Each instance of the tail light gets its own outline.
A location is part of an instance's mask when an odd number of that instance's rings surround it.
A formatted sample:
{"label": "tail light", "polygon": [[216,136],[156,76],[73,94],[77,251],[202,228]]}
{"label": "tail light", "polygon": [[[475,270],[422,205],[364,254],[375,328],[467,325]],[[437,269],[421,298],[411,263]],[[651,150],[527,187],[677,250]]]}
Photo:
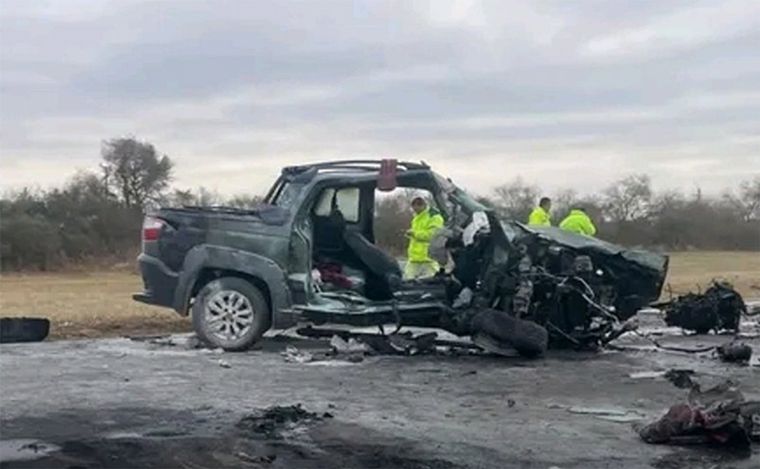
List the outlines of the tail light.
{"label": "tail light", "polygon": [[148,216],[144,220],[142,230],[142,241],[156,241],[159,237],[162,229],[165,225],[164,221],[160,219]]}

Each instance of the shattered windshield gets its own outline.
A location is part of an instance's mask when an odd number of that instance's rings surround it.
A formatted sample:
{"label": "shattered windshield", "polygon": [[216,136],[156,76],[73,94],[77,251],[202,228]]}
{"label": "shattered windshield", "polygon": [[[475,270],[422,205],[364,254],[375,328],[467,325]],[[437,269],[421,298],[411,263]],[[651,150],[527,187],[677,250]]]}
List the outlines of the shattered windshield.
{"label": "shattered windshield", "polygon": [[294,204],[302,190],[303,184],[300,183],[283,181],[279,188],[276,191],[269,203],[276,206],[286,209],[290,209]]}

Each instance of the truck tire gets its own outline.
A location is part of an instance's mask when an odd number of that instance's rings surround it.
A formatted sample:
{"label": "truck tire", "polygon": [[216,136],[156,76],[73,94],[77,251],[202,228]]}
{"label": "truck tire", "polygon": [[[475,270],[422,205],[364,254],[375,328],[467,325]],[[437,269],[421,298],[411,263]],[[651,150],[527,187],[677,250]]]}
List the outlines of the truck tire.
{"label": "truck tire", "polygon": [[270,309],[265,297],[259,289],[248,281],[235,277],[222,277],[208,283],[199,291],[192,308],[192,321],[197,336],[203,341],[215,347],[220,347],[227,351],[243,351],[255,344],[270,327]]}
{"label": "truck tire", "polygon": [[520,355],[528,357],[536,357],[544,354],[548,346],[548,333],[545,328],[533,322],[516,318],[502,311],[488,309],[477,314],[473,319],[471,324],[473,335],[479,334],[486,334],[491,338],[515,349]]}
{"label": "truck tire", "polygon": [[0,343],[33,342],[43,341],[48,335],[50,328],[50,321],[45,318],[14,317],[12,318],[0,318]]}

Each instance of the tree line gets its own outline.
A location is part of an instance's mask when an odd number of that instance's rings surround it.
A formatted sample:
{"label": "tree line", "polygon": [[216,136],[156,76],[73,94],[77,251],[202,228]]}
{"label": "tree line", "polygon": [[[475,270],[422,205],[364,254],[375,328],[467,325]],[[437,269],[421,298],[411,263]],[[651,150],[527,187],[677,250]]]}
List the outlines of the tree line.
{"label": "tree line", "polygon": [[519,178],[496,188],[490,196],[480,199],[483,203],[494,208],[502,217],[524,221],[541,196],[548,195],[552,198],[552,223],[557,224],[574,208],[583,207],[590,215],[599,230],[596,236],[619,244],[657,249],[665,251],[698,249],[705,250],[760,250],[760,174],[739,182],[735,187],[724,190],[720,196],[705,196],[699,188],[688,194],[675,190],[657,192],[652,189],[650,178],[644,174],[634,174],[613,182],[599,193],[581,195],[571,190],[562,190],[554,194],[545,194],[536,186],[525,183]]}
{"label": "tree line", "polygon": [[[107,263],[130,261],[139,249],[141,223],[145,212],[157,206],[216,205],[250,208],[261,202],[260,195],[243,194],[227,197],[202,187],[195,190],[180,190],[171,187],[174,163],[168,156],[160,154],[153,145],[130,137],[108,140],[102,144],[100,170],[79,173],[61,187],[48,190],[23,189],[3,196],[0,200],[0,265],[3,270],[47,270],[65,267],[75,263]],[[508,182],[479,197],[482,203],[494,209],[501,218],[524,221],[541,196],[548,195],[553,199],[552,215],[556,225],[573,207],[582,206],[590,213],[598,228],[598,237],[621,244],[667,250],[703,249],[760,250],[760,175],[748,178],[716,197],[704,196],[699,189],[689,194],[677,191],[654,192],[648,175],[636,174],[614,182],[598,194],[580,194],[569,189],[546,195],[541,189],[518,178]],[[375,217],[376,243],[396,253],[403,253],[405,240],[403,236],[410,219],[408,194],[402,192],[378,199]]]}

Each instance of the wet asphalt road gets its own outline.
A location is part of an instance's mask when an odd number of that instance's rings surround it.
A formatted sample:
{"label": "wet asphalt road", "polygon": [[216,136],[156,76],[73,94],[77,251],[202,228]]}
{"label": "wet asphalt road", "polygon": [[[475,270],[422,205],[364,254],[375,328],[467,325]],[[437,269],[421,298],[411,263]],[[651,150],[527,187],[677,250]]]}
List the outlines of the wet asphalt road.
{"label": "wet asphalt road", "polygon": [[[288,345],[310,350],[328,347],[326,342],[269,337],[262,349],[234,355],[186,348],[181,337],[173,342],[115,339],[0,345],[1,456],[3,468],[179,467],[192,469],[246,467],[291,468],[555,468],[760,468],[760,448],[743,454],[707,449],[645,445],[638,437],[632,426],[655,418],[687,394],[660,377],[630,377],[633,373],[681,368],[695,369],[697,380],[707,386],[728,377],[739,384],[748,399],[760,399],[760,367],[723,364],[711,356],[653,351],[640,339],[624,338],[621,343],[639,350],[593,354],[552,351],[545,359],[531,360],[476,356],[369,357],[359,364],[333,360],[311,363],[287,363],[280,352]],[[253,409],[299,403],[319,415],[328,412],[332,417],[289,427],[275,440],[259,438],[236,427],[236,423]],[[688,347],[723,342],[728,337],[703,336],[689,337],[673,336],[662,341]],[[760,338],[746,339],[760,355]],[[19,452],[22,439],[38,443]]]}

